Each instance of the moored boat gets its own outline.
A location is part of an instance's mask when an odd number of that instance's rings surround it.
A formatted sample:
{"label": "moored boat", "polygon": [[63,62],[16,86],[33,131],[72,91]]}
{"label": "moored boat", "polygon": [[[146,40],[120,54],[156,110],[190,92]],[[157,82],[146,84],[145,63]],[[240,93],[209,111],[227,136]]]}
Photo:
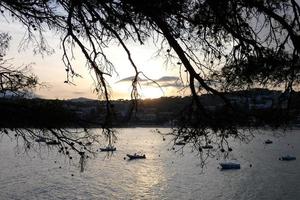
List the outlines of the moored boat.
{"label": "moored boat", "polygon": [[240,169],[241,168],[239,163],[227,162],[222,162],[224,163],[219,163],[223,170],[224,169]]}
{"label": "moored boat", "polygon": [[127,157],[130,159],[128,160],[139,159],[145,159],[146,158],[145,154],[141,155],[134,153],[136,154],[127,154]]}
{"label": "moored boat", "polygon": [[105,152],[116,151],[116,147],[112,146],[106,146],[108,147],[100,148],[100,152],[101,151]]}
{"label": "moored boat", "polygon": [[266,139],[264,143],[267,144],[272,144],[274,142],[271,140],[267,139],[267,141]]}
{"label": "moored boat", "polygon": [[61,143],[60,142],[55,140],[50,140],[52,141],[47,141],[46,144],[49,145],[60,145]]}
{"label": "moored boat", "polygon": [[111,152],[116,151],[116,147],[114,147],[112,143],[113,143],[112,140],[112,134],[109,134],[107,140],[108,138],[108,145],[105,147],[100,148],[99,147],[100,151],[105,152]]}
{"label": "moored boat", "polygon": [[201,147],[204,149],[213,149],[213,146],[211,145],[206,145]]}
{"label": "moored boat", "polygon": [[285,155],[287,156],[283,156],[278,159],[284,161],[289,161],[296,160],[296,157],[295,156]]}
{"label": "moored boat", "polygon": [[46,143],[46,139],[41,137],[42,138],[38,138],[34,141],[40,143],[42,142]]}
{"label": "moored boat", "polygon": [[187,144],[183,141],[178,141],[180,142],[176,142],[175,145],[182,146]]}

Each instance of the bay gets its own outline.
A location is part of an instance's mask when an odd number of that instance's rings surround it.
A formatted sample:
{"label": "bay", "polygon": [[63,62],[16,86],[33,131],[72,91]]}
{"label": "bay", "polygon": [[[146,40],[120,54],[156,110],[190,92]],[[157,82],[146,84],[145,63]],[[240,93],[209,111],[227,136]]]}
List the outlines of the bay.
{"label": "bay", "polygon": [[[245,199],[249,200],[260,199],[264,200],[271,199],[284,199],[295,200],[300,199],[300,159],[288,162],[279,161],[278,157],[289,154],[299,158],[300,152],[300,130],[289,130],[279,136],[270,130],[262,130],[257,133],[250,143],[246,144],[237,140],[232,141],[233,152],[229,156],[230,160],[235,160],[241,164],[241,170],[223,171],[219,169],[219,163],[223,158],[217,157],[208,159],[205,167],[201,168],[201,162],[198,156],[192,152],[189,146],[175,153],[172,149],[172,144],[168,137],[164,142],[161,135],[153,132],[154,128],[125,128],[119,130],[118,139],[116,144],[117,150],[112,156],[107,157],[106,153],[98,152],[95,158],[89,159],[84,172],[80,173],[78,159],[70,160],[54,151],[41,147],[40,151],[24,153],[22,146],[16,147],[16,141],[2,137],[0,145],[0,199],[31,199],[158,199],[203,199],[207,200],[220,199]],[[127,153],[134,153],[140,151],[146,154],[146,160],[123,160]],[[264,144],[265,139],[271,139],[274,143],[269,145]],[[159,129],[166,133],[169,129]]]}

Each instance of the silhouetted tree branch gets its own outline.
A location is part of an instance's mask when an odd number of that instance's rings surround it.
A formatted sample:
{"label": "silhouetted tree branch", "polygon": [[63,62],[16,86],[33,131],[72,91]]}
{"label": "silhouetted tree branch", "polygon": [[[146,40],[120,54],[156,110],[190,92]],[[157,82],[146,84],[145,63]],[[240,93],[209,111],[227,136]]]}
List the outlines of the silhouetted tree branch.
{"label": "silhouetted tree branch", "polygon": [[3,96],[7,93],[11,93],[9,94],[10,96],[13,92],[15,95],[25,95],[31,90],[35,88],[38,84],[37,77],[32,74],[30,74],[30,66],[26,66],[16,67],[9,63],[9,60],[5,59],[6,51],[8,48],[10,37],[8,34],[4,33],[0,33],[0,92]]}
{"label": "silhouetted tree branch", "polygon": [[[24,2],[20,0],[13,1],[3,0],[0,4],[2,10],[13,18],[17,19],[27,27],[28,39],[34,38],[34,31],[42,40],[36,40],[40,51],[48,51],[42,32],[46,27],[61,34],[64,53],[63,58],[68,76],[66,82],[70,82],[69,77],[78,75],[72,65],[72,50],[75,46],[81,50],[88,63],[88,67],[95,72],[96,90],[106,102],[106,116],[103,128],[110,135],[113,107],[110,102],[109,87],[105,77],[113,75],[115,69],[107,57],[103,49],[110,46],[113,42],[117,42],[127,55],[135,73],[132,83],[132,99],[136,100],[138,96],[137,88],[140,72],[132,57],[128,43],[135,42],[142,45],[146,40],[159,36],[162,40],[161,48],[168,46],[166,50],[169,56],[178,60],[179,65],[186,71],[190,91],[193,100],[187,107],[178,123],[174,128],[172,133],[179,139],[199,146],[208,145],[212,141],[211,137],[216,138],[215,147],[223,149],[223,145],[228,137],[239,137],[236,120],[248,119],[251,114],[237,110],[226,97],[223,93],[258,87],[274,87],[282,89],[288,98],[295,87],[299,85],[300,24],[299,16],[300,12],[299,3],[294,0],[277,1],[273,0],[226,0],[222,1],[214,0],[155,0],[151,1],[141,0],[59,0],[55,1],[33,0]],[[203,93],[213,94],[221,98],[224,104],[219,113],[212,113],[202,105],[198,98]]]}
{"label": "silhouetted tree branch", "polygon": [[[61,153],[67,156],[71,159],[74,158],[70,155],[74,152],[80,155],[80,160],[81,170],[84,170],[83,166],[87,158],[89,158],[90,154],[94,154],[96,151],[91,145],[98,142],[100,135],[95,131],[91,131],[85,128],[78,129],[62,128],[60,124],[51,125],[50,116],[44,116],[48,118],[46,122],[41,119],[35,118],[31,118],[40,121],[35,123],[36,127],[16,127],[13,128],[2,122],[0,122],[0,134],[17,139],[21,138],[24,145],[25,151],[36,147],[37,146],[43,145],[48,147],[53,146]],[[9,63],[10,60],[5,59],[6,52],[9,47],[10,36],[5,33],[0,33],[0,93],[3,97],[12,99],[28,97],[29,94],[38,86],[42,86],[35,75],[31,74],[29,66],[14,67],[13,65]],[[34,112],[30,106],[22,105],[22,102],[21,105],[15,105],[14,109],[22,109],[22,111],[18,110],[16,113],[24,112],[25,113],[29,113]],[[12,121],[11,124],[18,124]],[[113,130],[108,129],[111,133]],[[44,115],[50,114],[46,112]],[[24,119],[25,122],[28,119]],[[77,123],[80,123],[78,119]]]}

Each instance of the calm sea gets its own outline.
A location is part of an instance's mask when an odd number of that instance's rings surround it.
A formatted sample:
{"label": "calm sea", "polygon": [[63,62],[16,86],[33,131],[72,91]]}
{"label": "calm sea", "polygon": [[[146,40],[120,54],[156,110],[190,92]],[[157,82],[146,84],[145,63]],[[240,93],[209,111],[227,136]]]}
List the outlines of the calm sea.
{"label": "calm sea", "polygon": [[[223,158],[210,158],[204,168],[201,168],[199,159],[188,146],[182,151],[175,153],[171,149],[171,145],[168,140],[163,141],[161,136],[152,132],[150,128],[128,128],[120,130],[116,146],[118,150],[108,159],[106,153],[98,153],[96,157],[89,160],[83,173],[80,172],[77,159],[70,160],[49,149],[41,147],[36,153],[32,151],[25,153],[22,147],[17,148],[14,140],[2,137],[0,145],[0,200],[13,199],[27,200],[42,199],[141,199],[194,199],[213,200],[217,199],[226,200],[236,199],[251,200],[277,200],[300,200],[300,130],[291,130],[286,132],[284,136],[279,136],[272,131],[260,131],[250,143],[246,144],[234,140],[233,150],[229,160],[237,160],[241,165],[241,170],[221,171],[218,164]],[[129,161],[123,159],[127,153],[133,153],[140,151],[145,153],[148,159]],[[288,162],[278,161],[279,157],[286,154],[295,155],[298,160]],[[267,145],[263,144],[265,139],[273,139],[273,144]],[[160,129],[166,132],[167,129]]]}

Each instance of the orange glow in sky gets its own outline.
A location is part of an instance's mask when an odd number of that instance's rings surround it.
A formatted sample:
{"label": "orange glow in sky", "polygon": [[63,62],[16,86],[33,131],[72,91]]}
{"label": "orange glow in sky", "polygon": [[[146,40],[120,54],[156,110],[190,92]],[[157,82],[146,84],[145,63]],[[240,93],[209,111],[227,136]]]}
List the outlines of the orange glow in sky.
{"label": "orange glow in sky", "polygon": [[[62,50],[60,44],[60,38],[54,33],[48,31],[44,33],[49,45],[55,50],[55,54],[49,55],[33,54],[33,44],[30,43],[25,50],[20,49],[19,45],[26,31],[24,27],[17,22],[11,23],[0,18],[0,32],[8,32],[12,37],[9,50],[7,54],[6,58],[13,58],[10,62],[16,66],[20,66],[32,63],[32,72],[39,77],[39,81],[47,86],[39,88],[34,92],[41,98],[60,99],[66,99],[82,97],[91,98],[97,98],[97,94],[93,92],[93,80],[91,77],[92,72],[90,72],[86,65],[86,62],[80,51],[75,49],[74,54],[74,70],[83,77],[76,77],[73,81],[76,86],[64,83],[66,76],[65,67],[62,61]],[[142,46],[131,44],[128,45],[134,60],[139,69],[151,79],[157,80],[165,76],[178,76],[178,66],[166,66],[162,57],[155,57],[156,49],[151,41]],[[117,73],[113,73],[111,77],[107,77],[111,88],[111,97],[114,99],[126,99],[130,98],[131,86],[131,82],[118,83],[118,81],[134,75],[134,71],[130,64],[124,51],[120,46],[116,45],[106,49],[106,53],[108,57],[115,66]],[[140,98],[157,98],[163,96],[177,95],[177,88],[167,87],[160,88],[154,85],[143,85],[139,87],[140,94]]]}

